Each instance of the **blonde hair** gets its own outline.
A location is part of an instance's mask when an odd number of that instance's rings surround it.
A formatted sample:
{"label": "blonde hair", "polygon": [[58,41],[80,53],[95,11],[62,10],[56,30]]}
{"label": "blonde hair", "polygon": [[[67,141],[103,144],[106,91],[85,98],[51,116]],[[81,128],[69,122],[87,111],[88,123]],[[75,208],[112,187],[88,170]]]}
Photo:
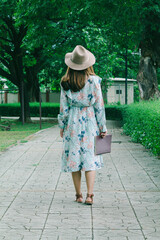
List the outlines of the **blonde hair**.
{"label": "blonde hair", "polygon": [[68,67],[68,68],[65,75],[62,77],[61,81],[61,85],[65,91],[70,89],[75,92],[80,91],[84,86],[86,82],[87,78],[90,75],[95,75],[93,67],[92,66],[88,68],[83,70],[74,70]]}

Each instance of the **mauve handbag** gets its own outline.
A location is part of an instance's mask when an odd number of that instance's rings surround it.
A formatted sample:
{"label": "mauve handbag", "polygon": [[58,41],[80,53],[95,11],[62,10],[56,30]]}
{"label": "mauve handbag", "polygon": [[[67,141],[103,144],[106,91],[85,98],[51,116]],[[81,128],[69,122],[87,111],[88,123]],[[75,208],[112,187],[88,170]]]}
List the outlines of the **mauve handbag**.
{"label": "mauve handbag", "polygon": [[111,144],[112,136],[113,135],[109,134],[107,135],[103,138],[102,138],[99,136],[95,136],[95,155],[103,154],[108,153],[112,152],[111,151]]}

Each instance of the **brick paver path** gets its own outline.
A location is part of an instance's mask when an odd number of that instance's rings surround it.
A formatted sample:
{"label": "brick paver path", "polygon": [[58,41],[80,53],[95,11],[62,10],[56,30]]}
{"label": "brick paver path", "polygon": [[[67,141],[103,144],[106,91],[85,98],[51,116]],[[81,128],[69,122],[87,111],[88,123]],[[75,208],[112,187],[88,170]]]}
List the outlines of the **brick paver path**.
{"label": "brick paver path", "polygon": [[[156,240],[160,240],[160,159],[155,157],[147,151],[139,144],[131,143],[129,137],[121,134],[122,130],[117,126],[116,122],[111,121],[107,121],[109,132],[113,134],[112,154],[104,154],[104,161],[105,167],[97,172],[94,194],[94,206],[88,206],[74,202],[75,194],[70,173],[60,173],[60,160],[62,148],[62,141],[59,135],[59,130],[57,126],[46,130],[41,131],[30,137],[26,143],[21,143],[0,154],[0,239],[11,240],[78,240],[76,239],[87,240]],[[86,192],[85,178],[83,172],[82,179],[82,191],[85,198]]]}

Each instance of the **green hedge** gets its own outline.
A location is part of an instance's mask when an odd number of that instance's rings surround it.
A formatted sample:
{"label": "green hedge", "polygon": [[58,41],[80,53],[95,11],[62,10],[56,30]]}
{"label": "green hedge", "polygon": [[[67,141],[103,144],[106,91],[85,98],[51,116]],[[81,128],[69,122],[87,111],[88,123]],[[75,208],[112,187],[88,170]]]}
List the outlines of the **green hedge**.
{"label": "green hedge", "polygon": [[127,108],[123,108],[122,110],[123,120],[123,127],[124,133],[131,136],[132,140],[132,141],[137,142],[142,144],[147,148],[151,150],[154,154],[160,156],[160,100],[156,101],[154,101],[142,102],[128,105]]}
{"label": "green hedge", "polygon": [[126,108],[126,105],[105,105],[106,119],[109,120],[123,120],[123,115],[122,115],[124,110],[122,110]]}
{"label": "green hedge", "polygon": [[[15,103],[11,104],[0,104],[0,116],[20,116],[20,104],[18,103]],[[42,117],[57,117],[57,116],[59,112],[60,104],[58,103],[42,103]],[[106,118],[108,119],[112,119],[121,120],[122,118],[122,114],[121,108],[123,108],[123,106],[105,106],[106,108]],[[39,115],[39,103],[30,103],[30,116],[33,117],[38,117]]]}
{"label": "green hedge", "polygon": [[[42,108],[41,112],[42,110],[42,117],[54,117],[56,118],[59,112],[60,104],[58,103],[42,103],[41,108]],[[30,103],[30,113],[31,117],[38,117],[39,115],[39,103]]]}
{"label": "green hedge", "polygon": [[[10,104],[0,104],[0,116],[20,116],[20,104],[18,103],[14,103]],[[59,103],[42,103],[42,117],[57,117],[57,115],[59,112]],[[33,117],[39,117],[39,103],[30,103],[30,116]]]}
{"label": "green hedge", "polygon": [[20,104],[16,103],[12,103],[14,104],[0,104],[0,116],[20,116]]}

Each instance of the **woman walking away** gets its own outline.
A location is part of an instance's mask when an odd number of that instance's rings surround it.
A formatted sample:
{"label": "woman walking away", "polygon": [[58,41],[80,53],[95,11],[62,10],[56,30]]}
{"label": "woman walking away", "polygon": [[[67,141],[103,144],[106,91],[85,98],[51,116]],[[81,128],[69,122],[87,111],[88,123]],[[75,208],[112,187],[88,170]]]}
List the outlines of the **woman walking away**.
{"label": "woman walking away", "polygon": [[104,104],[101,89],[101,77],[96,76],[92,67],[95,62],[95,58],[93,54],[82,46],[78,44],[73,51],[73,52],[65,54],[65,62],[68,67],[66,74],[62,77],[61,82],[60,112],[58,119],[60,130],[60,135],[63,139],[62,165],[61,170],[63,172],[71,172],[76,193],[76,200],[79,204],[83,202],[83,198],[81,190],[81,171],[85,171],[85,175],[87,188],[87,195],[85,203],[89,205],[93,203],[93,191],[95,179],[95,171],[99,169],[103,166],[103,160],[102,155],[95,155],[94,150],[94,137],[98,135],[103,137],[107,134]]}

